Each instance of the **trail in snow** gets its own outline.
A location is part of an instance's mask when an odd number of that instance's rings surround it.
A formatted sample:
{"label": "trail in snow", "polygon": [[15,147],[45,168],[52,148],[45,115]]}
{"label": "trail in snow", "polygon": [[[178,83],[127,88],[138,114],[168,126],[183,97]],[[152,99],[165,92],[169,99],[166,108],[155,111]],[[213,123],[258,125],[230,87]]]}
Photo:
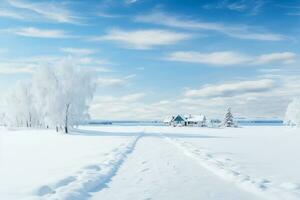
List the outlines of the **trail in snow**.
{"label": "trail in snow", "polygon": [[[145,127],[133,133],[127,133],[124,135],[136,138],[130,143],[121,145],[113,151],[107,154],[105,161],[100,163],[92,163],[76,173],[66,177],[52,184],[48,184],[40,187],[35,191],[35,196],[28,199],[34,199],[83,200],[91,198],[92,200],[113,199],[131,200],[136,199],[159,199],[185,200],[204,199],[208,200],[227,199],[233,200],[238,199],[246,200],[251,199],[293,200],[300,199],[300,195],[296,190],[290,189],[290,185],[283,187],[277,187],[270,181],[266,179],[252,177],[239,171],[225,160],[220,160],[214,156],[214,154],[205,149],[195,147],[190,143],[181,140],[175,137],[183,138],[184,134],[163,133],[152,131],[145,132]],[[94,135],[103,134],[99,132],[83,131],[83,134],[90,134]],[[121,136],[124,133],[105,133],[105,134]],[[196,136],[186,134],[190,138]]]}
{"label": "trail in snow", "polygon": [[114,199],[119,200],[162,200],[166,199],[179,200],[193,200],[197,199],[214,200],[222,200],[226,199],[235,200],[246,200],[261,199],[250,193],[242,190],[228,182],[224,181],[200,166],[198,162],[188,157],[179,149],[160,137],[146,136],[141,139],[136,146],[134,152],[132,152],[113,178],[107,185],[107,187],[98,192],[92,193],[91,200],[110,200]]}
{"label": "trail in snow", "polygon": [[287,189],[273,185],[271,181],[266,179],[252,177],[237,170],[232,165],[228,165],[225,160],[219,160],[213,156],[213,153],[211,153],[206,150],[197,148],[191,144],[187,142],[182,141],[172,138],[168,138],[166,135],[165,139],[178,148],[182,150],[183,153],[189,157],[197,161],[203,167],[208,170],[212,172],[219,177],[227,181],[235,183],[240,188],[245,190],[256,194],[266,199],[275,200],[300,200],[300,195],[299,191],[294,191],[289,188]]}
{"label": "trail in snow", "polygon": [[35,195],[27,199],[50,200],[82,200],[90,198],[90,193],[103,189],[110,180],[116,173],[126,158],[134,149],[138,141],[142,135],[142,133],[134,137],[135,138],[132,142],[127,145],[122,145],[118,148],[114,149],[113,152],[109,153],[105,162],[100,163],[96,163],[92,165],[87,166],[79,171],[75,174],[71,176],[66,177],[50,185],[46,185],[42,186],[35,191]]}

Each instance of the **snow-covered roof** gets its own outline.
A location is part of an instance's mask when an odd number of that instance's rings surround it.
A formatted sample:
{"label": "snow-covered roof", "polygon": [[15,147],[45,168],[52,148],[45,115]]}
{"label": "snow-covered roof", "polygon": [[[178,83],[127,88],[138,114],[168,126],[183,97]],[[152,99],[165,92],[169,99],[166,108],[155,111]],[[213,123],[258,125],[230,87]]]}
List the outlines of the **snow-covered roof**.
{"label": "snow-covered roof", "polygon": [[183,115],[176,115],[173,120],[174,121],[186,121],[187,118]]}
{"label": "snow-covered roof", "polygon": [[168,116],[162,121],[165,123],[169,123],[173,121],[177,118],[184,120],[182,121],[195,122],[201,122],[205,121],[206,117],[203,115],[185,115],[177,114],[179,115],[172,116]]}
{"label": "snow-covered roof", "polygon": [[194,122],[201,122],[205,121],[206,117],[203,115],[190,115],[187,120],[187,121]]}

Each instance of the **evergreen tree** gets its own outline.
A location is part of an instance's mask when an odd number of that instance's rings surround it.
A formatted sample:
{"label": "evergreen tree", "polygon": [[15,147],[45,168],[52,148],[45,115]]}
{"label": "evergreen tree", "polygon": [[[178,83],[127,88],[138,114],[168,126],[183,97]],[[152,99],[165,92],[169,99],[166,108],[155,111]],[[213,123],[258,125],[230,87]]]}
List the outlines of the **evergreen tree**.
{"label": "evergreen tree", "polygon": [[225,116],[224,122],[224,126],[227,127],[234,127],[234,125],[233,116],[231,112],[231,108],[228,108],[228,110]]}

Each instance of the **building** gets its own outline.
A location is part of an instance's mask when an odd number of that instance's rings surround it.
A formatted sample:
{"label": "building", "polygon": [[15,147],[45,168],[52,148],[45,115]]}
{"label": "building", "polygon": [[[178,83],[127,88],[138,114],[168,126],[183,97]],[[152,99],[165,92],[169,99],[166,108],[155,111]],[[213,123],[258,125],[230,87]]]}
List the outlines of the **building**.
{"label": "building", "polygon": [[187,117],[187,125],[190,126],[198,126],[202,127],[206,126],[206,117],[203,115],[190,115],[188,119]]}
{"label": "building", "polygon": [[206,126],[206,117],[203,115],[177,115],[173,116],[169,116],[164,119],[164,124],[170,126],[197,126],[202,127]]}

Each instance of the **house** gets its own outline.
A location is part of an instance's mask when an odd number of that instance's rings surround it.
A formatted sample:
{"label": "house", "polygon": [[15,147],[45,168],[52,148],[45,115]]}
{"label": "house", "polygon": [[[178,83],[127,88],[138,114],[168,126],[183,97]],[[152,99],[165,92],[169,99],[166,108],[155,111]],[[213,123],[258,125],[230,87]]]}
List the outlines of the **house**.
{"label": "house", "polygon": [[172,125],[175,126],[186,126],[187,125],[187,121],[185,116],[181,115],[177,115],[172,121]]}
{"label": "house", "polygon": [[187,119],[187,125],[190,126],[198,126],[202,127],[206,126],[206,117],[203,115],[190,115]]}
{"label": "house", "polygon": [[172,126],[183,126],[187,125],[186,117],[182,115],[176,115],[174,116],[169,116],[165,118],[163,122],[164,122],[165,125]]}
{"label": "house", "polygon": [[199,126],[201,127],[206,126],[206,117],[203,115],[177,115],[173,116],[169,116],[164,119],[164,124],[170,126]]}

